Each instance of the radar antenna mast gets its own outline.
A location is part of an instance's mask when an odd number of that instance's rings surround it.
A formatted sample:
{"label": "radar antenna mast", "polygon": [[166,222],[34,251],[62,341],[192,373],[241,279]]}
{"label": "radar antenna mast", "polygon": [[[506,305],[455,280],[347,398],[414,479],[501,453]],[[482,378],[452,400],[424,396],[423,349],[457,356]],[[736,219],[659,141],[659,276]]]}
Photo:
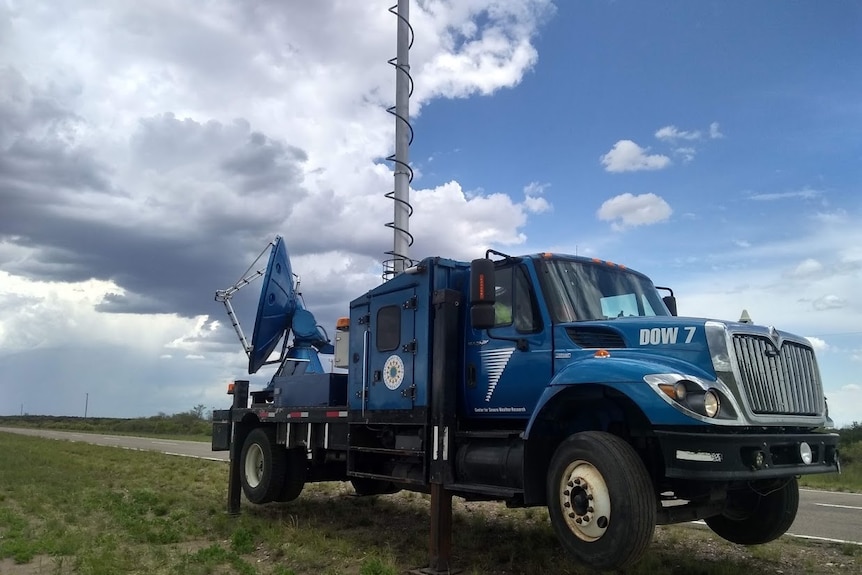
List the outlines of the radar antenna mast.
{"label": "radar antenna mast", "polygon": [[409,199],[409,190],[413,177],[413,171],[409,164],[409,147],[413,139],[413,129],[409,120],[409,100],[413,90],[413,81],[410,73],[409,54],[414,38],[414,33],[409,21],[409,0],[398,0],[397,4],[388,9],[397,17],[398,24],[397,35],[397,56],[387,61],[396,69],[396,104],[386,110],[396,118],[395,153],[386,159],[394,163],[394,190],[385,195],[393,200],[394,219],[385,226],[393,229],[393,249],[385,254],[392,257],[383,261],[383,278],[387,279],[407,269],[413,263],[409,256],[409,249],[414,239],[409,230],[409,219],[413,212]]}

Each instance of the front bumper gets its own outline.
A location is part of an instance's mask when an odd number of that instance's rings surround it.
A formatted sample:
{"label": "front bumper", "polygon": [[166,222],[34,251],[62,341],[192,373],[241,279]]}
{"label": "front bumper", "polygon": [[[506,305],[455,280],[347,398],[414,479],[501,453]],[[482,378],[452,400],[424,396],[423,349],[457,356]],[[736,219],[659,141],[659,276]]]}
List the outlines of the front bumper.
{"label": "front bumper", "polygon": [[[736,433],[721,434],[669,431],[655,431],[664,458],[666,478],[710,480],[754,480],[840,471],[838,452],[839,435],[826,433],[763,434],[758,433],[742,434]],[[812,461],[804,464],[800,448],[804,442],[810,447]]]}

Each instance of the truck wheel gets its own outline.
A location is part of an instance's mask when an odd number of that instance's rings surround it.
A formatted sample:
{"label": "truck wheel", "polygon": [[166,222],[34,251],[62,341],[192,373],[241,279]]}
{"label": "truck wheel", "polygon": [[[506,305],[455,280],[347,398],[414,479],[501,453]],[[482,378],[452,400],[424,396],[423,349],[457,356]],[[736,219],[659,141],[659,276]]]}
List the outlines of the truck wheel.
{"label": "truck wheel", "polygon": [[294,448],[286,451],[286,467],[283,484],[280,492],[275,501],[286,502],[292,501],[299,497],[304,487],[307,475],[307,458],[304,448]]}
{"label": "truck wheel", "polygon": [[566,551],[580,561],[596,569],[620,569],[635,563],[645,551],[652,539],[656,522],[656,506],[652,483],[641,459],[630,445],[619,437],[603,432],[588,431],[572,435],[557,448],[550,465],[547,484],[548,507],[553,528]]}
{"label": "truck wheel", "polygon": [[389,494],[393,494],[399,492],[400,488],[391,481],[385,481],[366,478],[352,478],[350,481],[357,496],[365,496]]}
{"label": "truck wheel", "polygon": [[276,444],[274,428],[263,428],[259,427],[252,430],[248,435],[242,447],[240,463],[241,467],[241,482],[243,491],[250,502],[257,504],[271,502],[279,496],[284,483],[287,456],[286,450]]}
{"label": "truck wheel", "polygon": [[728,495],[728,509],[722,514],[705,519],[706,524],[719,536],[734,543],[745,545],[754,545],[766,543],[775,540],[788,530],[796,517],[799,500],[798,480],[794,477],[790,479],[780,487],[770,490],[756,491],[751,488]]}

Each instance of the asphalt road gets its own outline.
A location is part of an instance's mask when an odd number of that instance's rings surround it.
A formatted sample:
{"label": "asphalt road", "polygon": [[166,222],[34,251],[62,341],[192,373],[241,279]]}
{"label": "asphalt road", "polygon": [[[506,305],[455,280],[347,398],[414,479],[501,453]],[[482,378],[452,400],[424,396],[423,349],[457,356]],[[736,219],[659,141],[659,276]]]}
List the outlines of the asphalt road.
{"label": "asphalt road", "polygon": [[[833,492],[803,489],[800,493],[800,504],[796,519],[788,532],[787,536],[817,540],[850,543],[862,545],[862,494]],[[171,455],[198,458],[216,461],[227,461],[229,452],[212,452],[209,443],[126,436],[121,436],[34,429],[0,427],[0,432],[9,432],[61,440],[76,441],[135,450],[157,451]]]}

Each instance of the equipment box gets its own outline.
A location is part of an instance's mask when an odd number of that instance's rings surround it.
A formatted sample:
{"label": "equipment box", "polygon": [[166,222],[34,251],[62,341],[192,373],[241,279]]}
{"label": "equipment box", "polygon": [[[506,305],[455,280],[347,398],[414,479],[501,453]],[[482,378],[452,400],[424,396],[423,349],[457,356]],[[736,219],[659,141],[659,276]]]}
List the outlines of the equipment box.
{"label": "equipment box", "polygon": [[286,376],[273,378],[274,400],[275,407],[285,407],[289,406],[302,407],[331,406],[347,406],[347,374],[340,374],[328,373],[326,374],[304,374],[300,376]]}

